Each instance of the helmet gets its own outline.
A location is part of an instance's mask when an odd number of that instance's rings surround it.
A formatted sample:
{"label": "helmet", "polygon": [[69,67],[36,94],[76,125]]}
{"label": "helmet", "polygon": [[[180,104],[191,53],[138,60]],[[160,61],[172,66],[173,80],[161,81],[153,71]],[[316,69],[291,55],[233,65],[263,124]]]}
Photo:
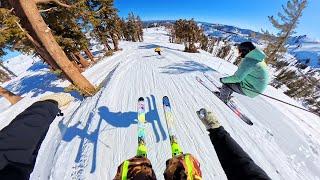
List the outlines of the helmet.
{"label": "helmet", "polygon": [[237,45],[239,52],[240,53],[242,58],[244,58],[248,53],[256,48],[253,44],[252,42],[244,42],[242,43],[241,43]]}

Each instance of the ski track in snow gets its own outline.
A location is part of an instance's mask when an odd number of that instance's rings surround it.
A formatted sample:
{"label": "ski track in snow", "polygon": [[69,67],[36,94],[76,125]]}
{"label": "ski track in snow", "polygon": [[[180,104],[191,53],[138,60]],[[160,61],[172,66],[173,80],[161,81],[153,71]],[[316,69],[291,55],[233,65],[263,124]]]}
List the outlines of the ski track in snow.
{"label": "ski track in snow", "polygon": [[[228,107],[195,80],[196,75],[204,78],[203,72],[216,79],[220,76],[217,72],[229,74],[233,73],[236,67],[205,52],[194,54],[184,53],[182,45],[168,43],[168,37],[161,27],[159,30],[153,29],[145,30],[145,42],[121,42],[123,50],[90,68],[84,74],[89,80],[95,84],[102,82],[103,86],[95,96],[87,98],[82,101],[77,100],[64,112],[66,116],[57,118],[53,123],[40,149],[32,179],[113,179],[119,164],[136,154],[137,142],[137,133],[136,106],[137,100],[140,96],[145,97],[147,114],[146,140],[148,149],[148,157],[152,163],[158,179],[162,179],[166,161],[171,156],[169,140],[162,107],[162,97],[167,95],[170,99],[175,121],[175,130],[180,144],[185,153],[191,153],[200,160],[203,179],[226,179],[205,128],[197,117],[195,111],[203,107],[215,112],[220,119],[221,123],[254,160],[257,164],[263,168],[272,179],[319,179],[320,175],[319,155],[320,143],[320,121],[319,117],[283,105],[263,97],[252,99],[236,94],[234,98],[255,124],[251,127],[242,122]],[[266,94],[276,95],[280,98],[287,98],[269,86]],[[153,50],[157,45],[163,49],[163,56],[157,56]],[[6,108],[2,114],[7,115],[13,110]],[[19,112],[23,109],[21,105]]]}

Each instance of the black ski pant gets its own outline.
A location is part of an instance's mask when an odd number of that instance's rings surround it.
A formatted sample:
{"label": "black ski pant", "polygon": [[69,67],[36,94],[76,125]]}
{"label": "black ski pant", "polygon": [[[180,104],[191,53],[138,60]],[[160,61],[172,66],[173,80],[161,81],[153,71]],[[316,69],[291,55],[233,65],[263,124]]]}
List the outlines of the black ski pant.
{"label": "black ski pant", "polygon": [[229,100],[232,93],[235,92],[239,94],[240,94],[244,95],[243,91],[242,91],[240,83],[230,83],[226,84],[223,84],[220,90],[220,99],[225,102]]}
{"label": "black ski pant", "polygon": [[161,52],[159,51],[155,51],[159,54],[157,55],[161,55]]}
{"label": "black ski pant", "polygon": [[36,102],[24,111],[17,116],[11,123],[0,131],[0,180],[27,180],[33,170],[38,152],[41,144],[45,137],[50,125],[60,110],[58,108],[58,103],[52,100],[48,100],[46,101]]}
{"label": "black ski pant", "polygon": [[212,143],[214,147],[220,162],[224,170],[226,175],[229,180],[238,180],[242,179],[247,180],[268,180],[270,179],[266,173],[258,166],[240,146],[229,134],[222,126],[215,129],[209,129],[210,134],[209,135]]}

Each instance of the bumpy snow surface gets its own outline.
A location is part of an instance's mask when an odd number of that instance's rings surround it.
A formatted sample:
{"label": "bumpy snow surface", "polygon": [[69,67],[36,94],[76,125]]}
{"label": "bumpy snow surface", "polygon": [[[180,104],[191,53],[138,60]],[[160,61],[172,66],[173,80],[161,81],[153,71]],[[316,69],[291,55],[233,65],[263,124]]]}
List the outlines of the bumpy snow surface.
{"label": "bumpy snow surface", "polygon": [[[76,100],[64,111],[64,117],[57,117],[52,124],[39,152],[35,168],[31,178],[35,180],[52,179],[104,179],[109,180],[113,178],[119,164],[135,155],[137,146],[137,128],[136,113],[137,99],[141,96],[146,98],[147,139],[148,157],[152,163],[158,179],[163,179],[162,174],[165,168],[165,161],[171,157],[169,141],[162,106],[162,97],[166,95],[170,98],[174,115],[177,137],[184,152],[189,152],[199,159],[204,180],[227,179],[204,127],[197,117],[195,111],[203,107],[215,112],[221,123],[257,164],[263,168],[272,179],[320,179],[320,117],[260,96],[254,99],[235,94],[235,100],[251,119],[255,125],[249,126],[243,122],[215,96],[196,81],[195,76],[205,79],[203,73],[207,74],[216,80],[226,74],[231,74],[235,71],[236,67],[203,51],[193,54],[183,52],[184,46],[169,43],[167,33],[162,28],[145,30],[144,42],[121,42],[123,50],[108,58],[104,59],[86,71],[84,75],[95,85],[102,83],[103,87],[95,96],[84,99],[75,93]],[[18,77],[2,85],[18,94],[22,94],[25,98],[17,104],[10,107],[2,97],[0,101],[0,128],[4,127],[20,112],[42,96],[54,92],[60,92],[69,84],[58,79],[52,74],[37,60],[22,72],[21,61],[34,61],[20,57],[9,61],[12,71],[19,70]],[[269,87],[265,93],[297,105],[299,104],[276,89]],[[162,47],[163,55],[158,57],[153,50],[158,46]]]}

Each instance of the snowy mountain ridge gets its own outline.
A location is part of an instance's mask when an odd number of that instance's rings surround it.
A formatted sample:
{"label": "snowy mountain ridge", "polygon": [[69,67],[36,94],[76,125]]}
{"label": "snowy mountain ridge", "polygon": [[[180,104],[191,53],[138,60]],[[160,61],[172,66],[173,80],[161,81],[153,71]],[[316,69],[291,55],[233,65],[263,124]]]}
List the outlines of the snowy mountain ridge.
{"label": "snowy mountain ridge", "polygon": [[[162,108],[161,98],[166,95],[170,98],[175,121],[175,126],[178,140],[184,152],[192,153],[199,160],[204,179],[226,179],[226,178],[204,126],[198,119],[195,111],[203,107],[215,112],[221,123],[231,135],[253,159],[273,179],[299,179],[316,180],[320,178],[320,131],[320,117],[283,104],[261,96],[253,99],[241,95],[235,94],[235,100],[251,119],[255,125],[249,126],[244,123],[215,96],[196,81],[195,76],[203,77],[204,72],[216,80],[224,74],[232,74],[238,68],[227,61],[214,57],[210,53],[203,51],[193,54],[183,52],[184,45],[168,43],[169,38],[164,28],[150,28],[144,30],[144,42],[121,42],[120,46],[123,50],[110,57],[105,58],[95,65],[86,70],[83,74],[92,83],[97,85],[104,81],[101,91],[92,97],[84,99],[76,93],[71,94],[76,98],[68,108],[64,110],[64,117],[57,117],[51,125],[48,133],[41,146],[34,170],[31,176],[31,180],[46,179],[88,179],[107,180],[113,178],[119,164],[135,155],[137,144],[137,134],[136,109],[137,99],[141,96],[146,98],[147,139],[148,155],[158,179],[162,179],[166,160],[171,157],[169,141]],[[19,76],[1,85],[25,98],[17,104],[10,107],[3,98],[0,98],[0,129],[6,126],[17,114],[44,95],[50,93],[62,92],[68,84],[55,76],[37,59],[22,56],[5,62],[10,64],[9,68]],[[268,86],[266,94],[300,106],[302,105],[283,94],[281,90]],[[159,46],[163,51],[162,56],[157,56],[153,49]]]}
{"label": "snowy mountain ridge", "polygon": [[[287,44],[289,48],[289,53],[294,57],[300,62],[305,64],[313,68],[320,68],[320,40],[310,38],[306,35],[301,35],[295,36],[289,38]],[[212,23],[202,22],[198,22],[198,25],[202,27],[207,35],[210,36],[219,37],[234,43],[238,43],[246,41],[252,41],[260,45],[265,46],[261,40],[262,33],[254,31],[249,29],[245,29],[237,27],[231,25],[227,25]],[[156,25],[169,25],[174,23],[176,21],[170,20],[158,20],[156,21],[145,21],[144,24],[145,26]]]}

